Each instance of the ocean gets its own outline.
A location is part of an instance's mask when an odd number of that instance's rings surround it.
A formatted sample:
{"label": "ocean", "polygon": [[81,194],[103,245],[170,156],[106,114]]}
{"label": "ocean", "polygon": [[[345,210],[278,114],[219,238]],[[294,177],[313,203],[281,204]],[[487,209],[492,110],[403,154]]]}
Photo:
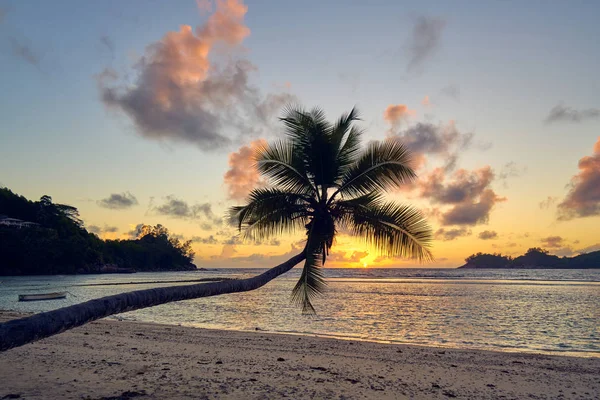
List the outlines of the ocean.
{"label": "ocean", "polygon": [[[173,303],[117,315],[110,318],[217,329],[273,332],[334,337],[344,339],[413,344],[431,346],[600,357],[600,270],[536,270],[394,269],[324,269],[328,284],[326,293],[315,302],[316,316],[302,315],[299,308],[290,303],[290,293],[299,275],[298,268],[255,291]],[[0,277],[0,309],[29,312],[41,312],[113,294],[159,286],[188,284],[180,281],[213,277],[241,278],[263,272],[257,269],[219,269],[214,271],[59,276]],[[68,299],[37,302],[18,302],[18,294],[53,292],[69,291]]]}

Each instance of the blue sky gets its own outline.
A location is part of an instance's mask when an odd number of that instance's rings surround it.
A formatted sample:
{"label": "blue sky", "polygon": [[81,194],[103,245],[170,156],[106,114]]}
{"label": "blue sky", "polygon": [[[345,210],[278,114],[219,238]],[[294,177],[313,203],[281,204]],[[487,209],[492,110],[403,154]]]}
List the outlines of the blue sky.
{"label": "blue sky", "polygon": [[[538,204],[550,195],[558,205],[567,196],[570,179],[578,173],[577,162],[591,153],[599,134],[597,116],[575,121],[543,122],[553,107],[560,105],[577,110],[598,110],[600,50],[596,42],[600,34],[600,3],[589,1],[555,2],[540,1],[424,2],[381,1],[351,2],[248,1],[243,23],[251,32],[238,46],[213,49],[209,55],[212,65],[226,65],[232,58],[249,60],[256,69],[249,74],[249,84],[262,94],[286,92],[307,106],[321,105],[332,119],[356,104],[361,111],[368,139],[384,139],[390,127],[382,115],[389,105],[403,104],[415,112],[399,129],[425,121],[439,126],[454,120],[458,131],[474,133],[472,146],[461,151],[458,168],[475,170],[489,164],[498,176],[507,163],[514,163],[514,176],[492,184],[496,193],[509,199],[496,205],[486,224],[469,225],[472,234],[436,244],[441,266],[455,265],[472,250],[492,250],[490,243],[476,240],[478,230],[497,230],[501,237],[498,248],[516,241],[508,237],[529,230],[535,239],[521,241],[512,251],[518,252],[551,236],[563,237],[563,252],[594,245],[588,230],[598,237],[598,217],[593,215],[557,223],[556,208],[540,209]],[[146,52],[146,47],[183,25],[202,26],[213,14],[199,9],[195,1],[62,2],[0,1],[0,62],[3,72],[0,76],[0,183],[33,199],[49,193],[55,200],[76,205],[88,224],[118,226],[121,235],[138,222],[162,223],[187,237],[211,234],[197,229],[197,222],[155,215],[149,210],[170,195],[192,204],[209,202],[217,215],[236,202],[228,198],[223,176],[228,168],[228,155],[258,138],[242,129],[228,133],[239,138],[231,146],[209,151],[199,149],[198,143],[171,140],[166,135],[161,142],[140,135],[132,119],[125,113],[109,109],[101,100],[96,76],[110,67],[129,85],[134,85],[139,69],[132,68]],[[442,27],[425,59],[414,68],[408,69],[416,24],[422,19],[439,22]],[[141,204],[136,208],[116,211],[100,208],[96,202],[112,193],[132,192]],[[220,254],[222,244],[207,246],[197,243],[198,254]],[[238,254],[250,254],[260,248],[237,247]],[[428,200],[411,196],[424,208],[432,207]],[[347,244],[348,252],[361,250],[360,246]],[[443,94],[449,87],[455,89],[456,95]],[[420,104],[429,95],[430,107]]]}

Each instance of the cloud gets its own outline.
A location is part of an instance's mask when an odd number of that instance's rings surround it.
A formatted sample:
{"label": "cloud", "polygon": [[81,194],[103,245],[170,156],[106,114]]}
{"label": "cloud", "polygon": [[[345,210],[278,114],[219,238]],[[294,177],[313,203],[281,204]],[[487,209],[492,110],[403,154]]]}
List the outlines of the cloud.
{"label": "cloud", "polygon": [[384,112],[384,120],[391,124],[394,128],[399,125],[410,117],[415,115],[415,110],[409,109],[406,105],[402,104],[398,104],[396,105],[389,105]]}
{"label": "cloud", "polygon": [[539,203],[539,208],[542,209],[548,209],[554,205],[558,201],[558,197],[547,196],[547,198]]}
{"label": "cloud", "polygon": [[100,38],[100,40],[101,44],[106,47],[110,53],[112,59],[115,57],[115,46],[113,41],[109,36],[105,35]]}
{"label": "cloud", "polygon": [[243,242],[239,235],[234,235],[227,239],[222,241],[221,243],[225,245],[239,245],[243,244]]}
{"label": "cloud", "polygon": [[199,219],[203,220],[207,223],[221,225],[222,219],[213,213],[211,203],[201,203],[190,205],[185,201],[177,198],[174,196],[166,196],[164,204],[157,206],[151,206],[150,211],[156,214],[179,219],[199,220]]}
{"label": "cloud", "polygon": [[596,119],[600,117],[600,108],[591,108],[580,110],[575,109],[571,107],[566,106],[559,104],[552,108],[547,116],[544,121],[547,123],[562,122],[571,122],[578,123],[583,121],[592,119]]}
{"label": "cloud", "polygon": [[217,244],[220,242],[212,235],[211,235],[207,237],[194,236],[191,238],[192,242],[206,244],[215,245],[213,244]]}
{"label": "cloud", "polygon": [[496,231],[485,230],[485,231],[480,232],[478,235],[479,238],[483,240],[490,240],[498,238],[498,235]]}
{"label": "cloud", "polygon": [[329,254],[326,261],[328,263],[334,264],[339,263],[360,263],[362,259],[369,255],[369,251],[352,251],[349,255],[346,251],[340,250],[338,251],[334,251]]}
{"label": "cloud", "polygon": [[571,247],[563,247],[552,251],[553,254],[560,257],[571,256],[575,254],[575,253]]}
{"label": "cloud", "polygon": [[431,123],[424,122],[420,122],[406,129],[393,132],[393,126],[388,135],[389,137],[396,138],[404,144],[411,150],[415,164],[415,168],[423,167],[426,164],[428,156],[435,156],[444,159],[446,169],[453,169],[456,165],[459,153],[470,147],[474,134],[472,133],[461,133],[456,127],[455,123],[452,121],[445,125],[435,125]]}
{"label": "cloud", "polygon": [[486,166],[477,170],[471,171],[460,169],[454,173],[450,182],[446,182],[446,175],[443,169],[437,168],[425,178],[419,182],[421,197],[428,198],[434,203],[447,204],[458,204],[475,198],[481,195],[490,185],[494,179],[494,173],[490,166]]}
{"label": "cloud", "polygon": [[426,95],[421,102],[421,103],[424,107],[428,107],[431,106],[431,102],[429,97],[430,96]]}
{"label": "cloud", "polygon": [[265,181],[261,178],[259,173],[255,166],[255,157],[257,150],[266,145],[268,143],[263,139],[258,139],[245,146],[243,146],[236,152],[229,153],[229,169],[224,176],[224,182],[227,187],[228,197],[235,200],[244,200],[251,190],[265,185]]}
{"label": "cloud", "polygon": [[113,209],[117,209],[121,210],[130,208],[138,204],[138,202],[135,196],[128,192],[124,192],[119,194],[115,193],[104,199],[97,201],[97,205],[104,208]]}
{"label": "cloud", "polygon": [[498,197],[492,189],[488,189],[483,192],[478,200],[464,202],[456,206],[442,215],[441,222],[445,225],[471,225],[484,224],[488,222],[490,213],[497,202],[505,201],[507,199]]}
{"label": "cloud", "polygon": [[564,200],[558,206],[558,220],[568,220],[579,217],[587,217],[600,215],[600,138],[599,136],[597,142],[595,143],[592,156],[585,156],[579,160],[579,173],[572,178],[569,187],[569,191]]}
{"label": "cloud", "polygon": [[455,100],[458,100],[461,92],[459,87],[456,85],[452,84],[445,87],[440,90],[440,93]]}
{"label": "cloud", "polygon": [[142,227],[143,229],[144,225],[145,224],[142,223],[138,224],[125,234],[128,238],[133,240],[138,238],[138,236],[140,236],[142,232]]}
{"label": "cloud", "polygon": [[95,225],[91,225],[87,227],[88,232],[90,232],[99,235],[102,231],[103,230],[99,227]]}
{"label": "cloud", "polygon": [[519,167],[517,163],[512,160],[504,165],[500,171],[497,176],[498,180],[507,180],[510,178],[515,178],[523,176],[526,173],[527,169],[526,167]]}
{"label": "cloud", "polygon": [[87,227],[87,231],[96,235],[99,236],[104,233],[114,233],[118,232],[118,228],[114,226],[109,226],[105,224],[104,227],[100,227],[96,225],[91,225]]}
{"label": "cloud", "polygon": [[591,252],[600,251],[600,243],[596,243],[598,244],[591,245],[584,248],[578,250],[577,252],[581,254],[583,254]]}
{"label": "cloud", "polygon": [[22,43],[14,37],[8,37],[11,45],[13,55],[34,66],[39,68],[40,58],[38,54],[29,46]]}
{"label": "cloud", "polygon": [[445,169],[437,168],[414,184],[412,189],[417,191],[419,197],[430,200],[433,204],[448,205],[452,207],[445,211],[435,208],[430,214],[437,217],[443,225],[467,225],[471,226],[488,222],[490,214],[496,203],[507,200],[498,196],[490,187],[494,179],[494,173],[490,166],[486,166],[473,171],[462,169],[455,171],[448,181]]}
{"label": "cloud", "polygon": [[200,228],[203,230],[208,231],[206,230],[211,230],[215,227],[213,225],[207,222],[201,222],[200,224]]}
{"label": "cloud", "polygon": [[236,234],[219,242],[224,245],[244,245],[263,246],[261,245],[270,246],[276,246],[276,247],[281,245],[281,241],[278,239],[273,239],[266,241],[259,241],[261,240],[253,241],[245,241],[237,234]]}
{"label": "cloud", "polygon": [[353,262],[360,262],[361,260],[369,255],[369,252],[367,251],[353,251],[348,259],[348,261]]}
{"label": "cloud", "polygon": [[290,250],[281,254],[270,254],[256,253],[246,256],[237,256],[238,252],[237,248],[235,244],[225,244],[220,255],[214,255],[202,260],[205,264],[224,267],[230,267],[238,263],[254,264],[254,266],[263,268],[273,266],[285,261],[301,252],[304,245],[303,243],[291,243]]}
{"label": "cloud", "polygon": [[471,230],[468,230],[465,228],[450,229],[446,230],[445,228],[439,228],[435,233],[435,238],[439,240],[446,241],[451,241],[456,239],[460,237],[467,236],[471,235]]}
{"label": "cloud", "polygon": [[562,237],[558,236],[548,236],[550,237],[543,238],[542,237],[541,242],[545,247],[552,248],[559,248],[565,245],[564,240]]}
{"label": "cloud", "polygon": [[443,19],[421,16],[415,23],[409,43],[408,47],[409,59],[407,66],[407,72],[417,71],[422,70],[424,65],[435,53],[440,48],[443,30],[445,27],[446,23]]}
{"label": "cloud", "polygon": [[119,79],[113,71],[105,71],[97,76],[102,101],[109,108],[124,113],[132,120],[137,131],[141,136],[148,139],[193,144],[203,150],[210,150],[227,146],[233,142],[234,133],[243,132],[245,137],[252,136],[256,137],[281,107],[294,98],[288,93],[262,95],[257,88],[249,85],[249,75],[257,68],[247,60],[237,59],[232,53],[225,57],[229,61],[223,66],[212,63],[211,55],[216,47],[228,49],[238,48],[251,31],[243,22],[248,7],[239,0],[217,0],[216,9],[203,26],[197,27],[195,31],[188,25],[181,26],[179,31],[169,32],[159,41],[147,46],[145,53],[135,65],[136,76],[133,82]]}

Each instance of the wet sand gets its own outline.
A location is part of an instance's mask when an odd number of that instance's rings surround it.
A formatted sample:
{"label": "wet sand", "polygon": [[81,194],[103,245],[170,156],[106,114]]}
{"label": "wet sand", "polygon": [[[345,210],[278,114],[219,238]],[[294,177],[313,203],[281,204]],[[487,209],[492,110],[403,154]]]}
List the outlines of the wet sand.
{"label": "wet sand", "polygon": [[[32,344],[0,353],[0,398],[51,399],[250,399],[409,399],[600,399],[600,358],[586,358],[434,348],[404,345],[350,341],[324,338],[249,332],[224,331],[109,320],[102,320]],[[19,317],[13,312],[0,312],[0,321]]]}

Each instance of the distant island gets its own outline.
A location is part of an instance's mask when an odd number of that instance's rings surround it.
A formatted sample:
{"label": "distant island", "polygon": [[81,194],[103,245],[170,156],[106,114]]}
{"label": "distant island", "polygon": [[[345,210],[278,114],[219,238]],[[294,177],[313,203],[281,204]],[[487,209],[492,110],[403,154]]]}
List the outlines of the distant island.
{"label": "distant island", "polygon": [[573,257],[559,257],[555,255],[550,255],[546,250],[539,248],[530,248],[525,254],[514,258],[496,253],[495,254],[477,253],[465,258],[466,264],[458,268],[476,269],[489,268],[530,269],[585,269],[600,268],[600,251],[591,252]]}
{"label": "distant island", "polygon": [[194,253],[191,248],[191,241],[181,241],[169,233],[168,229],[161,225],[140,225],[131,239],[104,240],[86,230],[76,208],[68,205],[53,203],[51,196],[42,196],[39,201],[31,201],[14,193],[10,189],[0,187],[0,276],[108,273],[119,273],[196,270],[196,266],[192,263]]}

